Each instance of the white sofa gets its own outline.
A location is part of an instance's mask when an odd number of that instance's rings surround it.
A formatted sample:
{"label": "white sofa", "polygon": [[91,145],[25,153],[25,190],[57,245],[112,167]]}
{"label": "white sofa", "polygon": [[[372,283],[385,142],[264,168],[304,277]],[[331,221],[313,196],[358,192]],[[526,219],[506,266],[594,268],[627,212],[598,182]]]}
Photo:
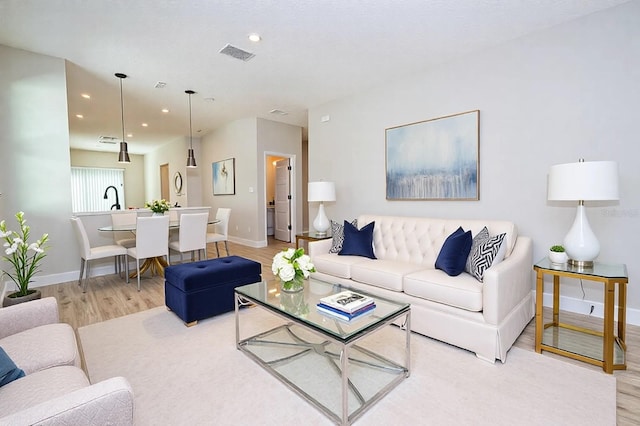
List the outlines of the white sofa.
{"label": "white sofa", "polygon": [[57,300],[51,297],[24,303],[0,309],[0,345],[16,366],[24,371],[26,375],[0,387],[0,425],[129,425],[133,424],[133,392],[127,381],[119,376],[91,385],[82,368],[74,331],[68,324],[59,323]]}
{"label": "white sofa", "polygon": [[[317,270],[313,278],[341,284],[395,300],[411,303],[411,330],[474,352],[479,358],[492,362],[496,360],[506,361],[507,352],[534,315],[534,300],[532,296],[532,242],[530,238],[518,235],[517,227],[510,221],[441,219],[417,217],[361,215],[357,218],[359,228],[374,221],[373,242],[376,260],[358,256],[346,256],[329,253],[332,239],[309,242],[309,254]],[[434,266],[444,240],[460,226],[466,231],[471,230],[474,237],[485,225],[491,236],[506,233],[504,243],[506,247],[504,260],[485,270],[482,283],[466,272],[452,277]]]}

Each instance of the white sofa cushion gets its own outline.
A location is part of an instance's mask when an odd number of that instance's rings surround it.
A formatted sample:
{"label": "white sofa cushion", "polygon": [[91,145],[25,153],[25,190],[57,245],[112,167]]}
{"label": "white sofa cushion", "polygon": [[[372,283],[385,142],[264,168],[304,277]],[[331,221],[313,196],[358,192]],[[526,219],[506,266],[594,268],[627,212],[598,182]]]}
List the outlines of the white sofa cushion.
{"label": "white sofa cushion", "polygon": [[34,372],[57,366],[66,365],[80,367],[80,359],[74,332],[71,326],[65,323],[54,323],[32,328],[10,336],[0,339],[0,344],[16,365],[28,375]]}
{"label": "white sofa cushion", "polygon": [[424,269],[419,271],[408,274],[404,279],[404,293],[410,295],[475,312],[482,311],[483,305],[483,284],[467,273],[463,273],[455,277],[449,276],[444,271],[433,269]]}
{"label": "white sofa cushion", "polygon": [[403,291],[403,278],[408,274],[423,269],[423,266],[410,263],[379,259],[376,260],[368,259],[364,261],[356,263],[351,266],[351,279],[355,281],[399,292]]}
{"label": "white sofa cushion", "polygon": [[0,388],[0,412],[4,417],[9,415],[34,406],[38,404],[60,396],[65,395],[73,391],[89,386],[89,382],[83,371],[77,367],[69,366],[60,366],[36,372],[14,381]]}
{"label": "white sofa cushion", "polygon": [[337,254],[329,253],[315,255],[312,259],[316,270],[336,277],[350,279],[351,277],[351,269],[352,265],[367,259],[359,256],[341,256]]}
{"label": "white sofa cushion", "polygon": [[358,224],[365,224],[375,221],[373,241],[375,254],[378,259],[396,260],[404,262],[419,264],[432,268],[446,238],[460,226],[466,231],[471,231],[474,236],[486,226],[490,235],[505,233],[506,249],[505,258],[509,257],[515,245],[518,236],[517,227],[513,222],[497,220],[443,219],[433,218],[390,216],[360,215],[358,219]]}

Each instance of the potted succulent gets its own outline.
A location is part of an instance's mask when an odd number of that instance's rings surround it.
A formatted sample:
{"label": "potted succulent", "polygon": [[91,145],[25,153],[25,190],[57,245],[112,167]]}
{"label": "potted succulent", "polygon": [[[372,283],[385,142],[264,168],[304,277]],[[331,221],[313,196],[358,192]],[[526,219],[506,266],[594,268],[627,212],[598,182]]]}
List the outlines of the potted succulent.
{"label": "potted succulent", "polygon": [[3,303],[3,307],[41,298],[41,294],[39,290],[33,290],[29,289],[29,285],[33,277],[39,270],[39,264],[45,257],[46,244],[48,240],[48,234],[43,234],[41,238],[32,244],[28,242],[30,234],[30,228],[26,223],[24,213],[20,211],[15,216],[20,228],[18,232],[9,230],[7,228],[5,220],[0,221],[0,238],[4,240],[5,254],[2,259],[12,265],[11,271],[3,270],[3,274],[6,274],[17,286],[18,290],[5,296]]}
{"label": "potted succulent", "polygon": [[565,248],[561,245],[552,245],[549,250],[549,258],[552,263],[561,264],[568,262],[568,257],[566,253]]}

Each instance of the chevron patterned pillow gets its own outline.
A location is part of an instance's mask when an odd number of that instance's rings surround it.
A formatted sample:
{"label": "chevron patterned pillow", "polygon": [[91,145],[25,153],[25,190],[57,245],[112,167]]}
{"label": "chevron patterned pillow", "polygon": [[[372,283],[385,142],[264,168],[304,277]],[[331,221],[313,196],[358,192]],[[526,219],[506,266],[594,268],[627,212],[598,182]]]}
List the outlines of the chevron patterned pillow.
{"label": "chevron patterned pillow", "polygon": [[471,275],[481,282],[483,281],[484,273],[492,264],[498,253],[507,233],[504,233],[490,238],[484,243],[478,246],[476,252],[472,254],[471,271]]}
{"label": "chevron patterned pillow", "polygon": [[466,262],[465,268],[465,272],[472,274],[472,260],[473,256],[476,252],[478,250],[479,246],[485,243],[489,240],[490,236],[486,226],[473,237],[471,249]]}
{"label": "chevron patterned pillow", "polygon": [[[344,225],[341,223],[335,222],[332,220],[330,221],[332,236],[332,245],[328,253],[339,253],[341,250],[344,243]],[[357,227],[357,218],[350,222],[353,226]]]}

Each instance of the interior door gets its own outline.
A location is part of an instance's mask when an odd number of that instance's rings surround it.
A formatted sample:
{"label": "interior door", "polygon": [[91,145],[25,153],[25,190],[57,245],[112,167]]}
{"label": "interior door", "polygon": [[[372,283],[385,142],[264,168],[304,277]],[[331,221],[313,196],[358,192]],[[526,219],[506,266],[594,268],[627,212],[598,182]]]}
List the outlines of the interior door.
{"label": "interior door", "polygon": [[287,158],[276,162],[275,191],[275,217],[274,238],[286,242],[291,242],[291,205],[290,182],[290,159]]}
{"label": "interior door", "polygon": [[160,174],[161,194],[161,198],[166,200],[169,202],[171,201],[170,196],[169,172],[169,164],[160,165]]}

